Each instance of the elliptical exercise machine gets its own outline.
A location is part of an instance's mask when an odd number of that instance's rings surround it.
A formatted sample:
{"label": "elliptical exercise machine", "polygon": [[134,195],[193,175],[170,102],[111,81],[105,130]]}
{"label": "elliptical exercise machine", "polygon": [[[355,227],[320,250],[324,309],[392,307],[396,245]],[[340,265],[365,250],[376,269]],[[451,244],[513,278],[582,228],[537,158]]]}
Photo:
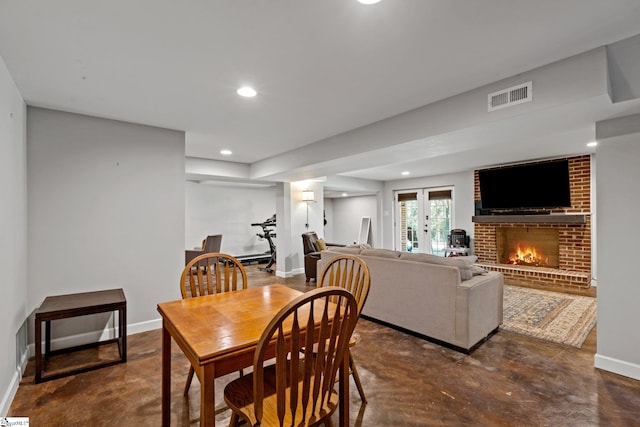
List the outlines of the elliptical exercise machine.
{"label": "elliptical exercise machine", "polygon": [[275,229],[276,225],[276,214],[261,223],[252,223],[251,226],[258,226],[262,228],[263,232],[256,235],[262,239],[266,239],[269,245],[270,257],[268,264],[264,267],[260,267],[257,269],[270,273],[274,273],[274,270],[271,268],[276,261],[276,246],[272,239],[276,237]]}

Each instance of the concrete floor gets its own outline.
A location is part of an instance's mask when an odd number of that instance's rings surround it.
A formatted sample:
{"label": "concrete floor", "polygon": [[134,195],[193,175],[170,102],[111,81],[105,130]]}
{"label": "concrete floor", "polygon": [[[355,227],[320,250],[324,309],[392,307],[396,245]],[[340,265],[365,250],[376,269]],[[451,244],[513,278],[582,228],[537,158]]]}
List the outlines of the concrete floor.
{"label": "concrete floor", "polygon": [[[471,354],[467,355],[416,337],[361,319],[356,330],[361,339],[353,351],[369,403],[363,406],[352,382],[350,397],[350,414],[352,426],[622,426],[640,426],[640,382],[631,379],[595,369],[593,360],[596,348],[596,336],[594,328],[581,350],[501,331],[494,335]],[[128,336],[128,363],[34,385],[32,359],[7,416],[29,416],[31,426],[160,426],[161,334],[158,330]],[[172,385],[172,426],[197,426],[199,414],[199,382],[194,379],[188,398],[183,397],[182,391],[188,370],[188,362],[177,347],[173,344]],[[287,280],[259,271],[255,265],[248,268],[250,286],[281,283],[307,291],[303,274]],[[82,362],[115,356],[114,348],[101,347],[72,356],[62,356],[56,363]],[[225,407],[221,394],[225,384],[238,374],[216,379],[217,425],[227,425],[230,413]]]}

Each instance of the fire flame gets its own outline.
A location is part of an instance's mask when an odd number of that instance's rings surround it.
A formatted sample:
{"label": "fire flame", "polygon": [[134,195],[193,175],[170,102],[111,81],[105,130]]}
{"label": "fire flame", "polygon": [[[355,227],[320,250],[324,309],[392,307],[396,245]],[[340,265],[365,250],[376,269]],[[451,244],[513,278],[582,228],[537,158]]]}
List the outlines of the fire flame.
{"label": "fire flame", "polygon": [[548,265],[549,259],[543,254],[538,252],[538,250],[534,247],[524,246],[526,247],[521,248],[520,244],[517,244],[514,254],[509,255],[509,263],[512,264],[517,265],[540,266],[544,266]]}

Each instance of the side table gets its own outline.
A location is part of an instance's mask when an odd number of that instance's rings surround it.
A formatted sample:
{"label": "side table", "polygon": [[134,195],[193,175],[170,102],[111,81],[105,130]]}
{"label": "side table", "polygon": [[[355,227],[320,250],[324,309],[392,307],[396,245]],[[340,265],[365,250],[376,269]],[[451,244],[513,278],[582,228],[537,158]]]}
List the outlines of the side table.
{"label": "side table", "polygon": [[[35,313],[35,383],[46,381],[120,363],[126,362],[126,298],[122,289],[107,290],[47,297]],[[60,319],[114,311],[119,311],[119,332],[117,338],[98,342],[51,351],[51,321]],[[47,356],[61,354],[112,343],[118,342],[119,359],[68,370],[45,376]],[[42,354],[42,322],[45,322],[45,350]]]}
{"label": "side table", "polygon": [[[445,257],[449,256],[453,256],[453,254],[464,256],[469,255],[470,251],[470,248],[466,247],[445,247],[444,251],[444,255]],[[449,255],[446,254],[449,253]]]}

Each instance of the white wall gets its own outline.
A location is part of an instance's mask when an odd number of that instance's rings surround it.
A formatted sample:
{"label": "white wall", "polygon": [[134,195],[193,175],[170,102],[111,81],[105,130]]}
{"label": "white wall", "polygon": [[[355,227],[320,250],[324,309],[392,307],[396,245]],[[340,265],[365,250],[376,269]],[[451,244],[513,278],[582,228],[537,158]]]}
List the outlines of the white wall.
{"label": "white wall", "polygon": [[[29,261],[28,306],[29,313],[40,304],[46,296],[113,288],[123,288],[127,299],[129,333],[160,327],[157,303],[180,298],[178,279],[184,264],[185,221],[184,156],[184,133],[175,131],[45,109],[29,107],[27,111],[28,217],[28,257]],[[55,337],[84,333],[106,326],[86,319],[69,319],[53,330]]]}
{"label": "white wall", "polygon": [[0,287],[0,298],[2,305],[0,312],[0,346],[2,353],[0,360],[0,417],[5,416],[17,389],[22,374],[23,364],[26,364],[26,341],[23,326],[27,316],[26,312],[27,290],[26,284],[27,272],[26,173],[26,154],[25,133],[26,113],[25,104],[3,61],[0,57],[0,251],[0,273],[2,280]]}
{"label": "white wall", "polygon": [[[221,251],[237,256],[267,252],[269,248],[267,241],[259,238],[256,234],[262,232],[261,227],[252,227],[251,224],[265,221],[280,209],[278,217],[275,242],[280,256],[278,260],[277,273],[281,278],[304,273],[304,264],[301,235],[306,230],[305,225],[307,221],[307,205],[309,209],[309,230],[315,230],[322,236],[322,214],[323,204],[321,183],[304,181],[293,183],[280,183],[266,188],[246,187],[232,184],[226,185],[219,183],[215,185],[203,184],[188,181],[185,186],[186,202],[186,249],[200,246],[203,238],[210,234],[223,234]],[[300,199],[303,188],[315,191],[317,201],[308,204]]]}
{"label": "white wall", "polygon": [[186,237],[185,248],[190,249],[200,246],[202,241],[207,235],[222,234],[221,251],[235,256],[251,254],[263,253],[269,250],[269,246],[266,240],[260,238],[255,234],[262,233],[262,227],[251,227],[251,223],[262,223],[276,212],[276,195],[275,186],[263,188],[252,188],[233,186],[221,186],[186,182]]}
{"label": "white wall", "polygon": [[334,198],[325,198],[323,202],[324,213],[323,222],[326,218],[327,224],[323,226],[323,235],[326,242],[337,242],[334,237],[333,227],[335,225],[333,213],[334,202]]}
{"label": "white wall", "polygon": [[[305,180],[289,183],[278,183],[279,190],[277,198],[278,209],[283,215],[278,214],[278,221],[284,228],[279,231],[278,264],[276,274],[281,277],[289,277],[293,275],[304,273],[304,255],[301,234],[308,231],[315,231],[319,237],[323,236],[323,212],[324,208],[323,183]],[[302,191],[314,191],[315,201],[306,202],[302,200]]]}
{"label": "white wall", "polygon": [[358,240],[360,230],[361,218],[365,216],[371,217],[371,243],[372,247],[381,247],[378,231],[379,222],[376,195],[361,196],[338,198],[333,198],[332,214],[331,216],[333,221],[331,243],[352,244]]}
{"label": "white wall", "polygon": [[474,229],[472,221],[472,217],[474,214],[474,192],[473,171],[466,171],[458,173],[419,178],[391,181],[385,183],[383,202],[383,247],[389,249],[393,249],[394,230],[393,223],[393,219],[395,206],[394,197],[394,192],[398,190],[430,188],[435,188],[453,186],[453,200],[454,214],[452,228],[461,228],[466,230],[467,234],[473,239],[474,235]]}
{"label": "white wall", "polygon": [[597,125],[599,146],[596,153],[597,199],[598,307],[597,330],[597,352],[594,366],[640,380],[640,309],[640,290],[636,252],[632,250],[620,250],[621,235],[627,243],[640,241],[640,228],[638,224],[638,213],[640,209],[638,186],[640,179],[640,115],[627,118],[610,120]]}

